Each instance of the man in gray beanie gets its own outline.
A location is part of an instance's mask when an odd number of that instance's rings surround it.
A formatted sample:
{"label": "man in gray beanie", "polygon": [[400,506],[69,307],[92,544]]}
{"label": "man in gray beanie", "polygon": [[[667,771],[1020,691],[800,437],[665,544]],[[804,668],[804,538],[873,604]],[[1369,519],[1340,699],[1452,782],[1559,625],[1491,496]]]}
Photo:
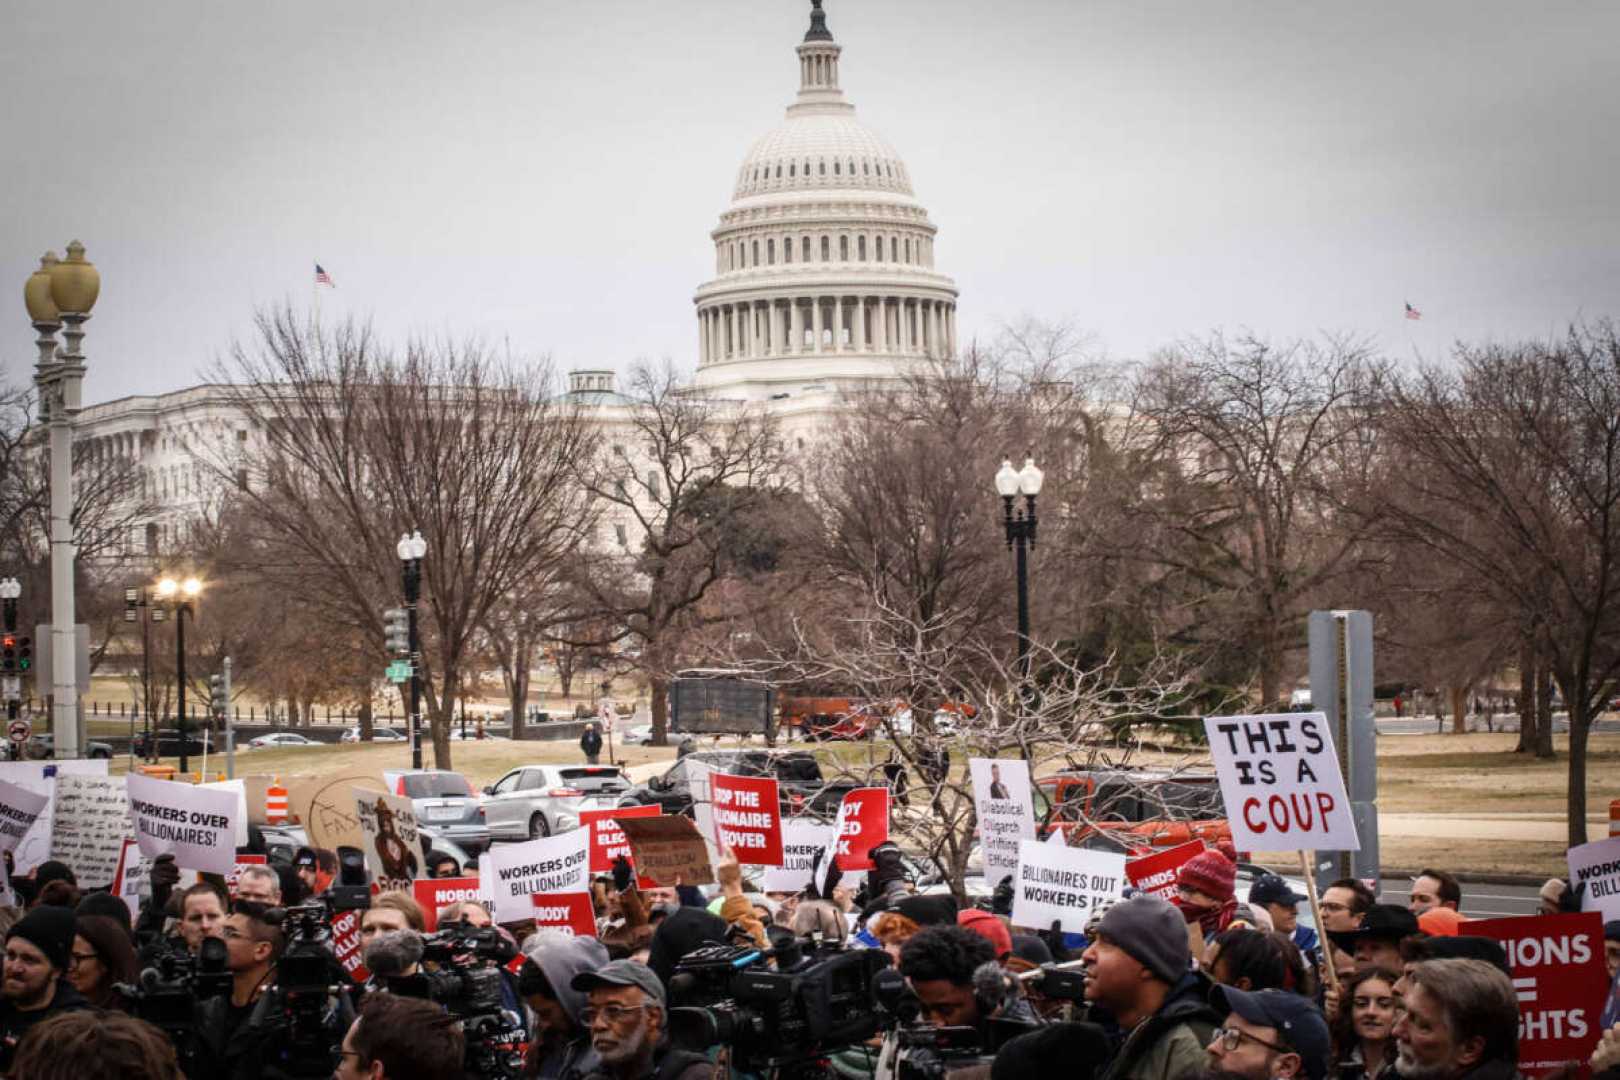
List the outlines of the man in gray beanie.
{"label": "man in gray beanie", "polygon": [[1209,984],[1205,977],[1192,971],[1186,918],[1175,907],[1158,897],[1143,895],[1112,905],[1103,917],[1082,957],[1087,976],[1085,994],[1087,1001],[1108,1011],[1126,1034],[1117,1054],[1098,1080],[1175,1080],[1198,1073],[1205,1065],[1205,1048],[1223,1017],[1208,1003]]}

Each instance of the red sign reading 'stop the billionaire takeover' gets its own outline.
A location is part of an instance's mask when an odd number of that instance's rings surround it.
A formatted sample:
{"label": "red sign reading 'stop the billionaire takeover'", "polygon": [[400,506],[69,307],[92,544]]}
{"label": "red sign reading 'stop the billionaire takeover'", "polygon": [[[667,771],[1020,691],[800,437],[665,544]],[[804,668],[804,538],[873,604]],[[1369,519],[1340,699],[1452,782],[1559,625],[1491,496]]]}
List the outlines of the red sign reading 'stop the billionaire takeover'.
{"label": "red sign reading 'stop the billionaire takeover'", "polygon": [[350,910],[336,914],[331,923],[331,942],[334,956],[351,979],[358,984],[363,983],[369,978],[369,972],[363,964],[360,942],[361,924],[361,912]]}
{"label": "red sign reading 'stop the billionaire takeover'", "polygon": [[710,776],[711,799],[718,844],[731,849],[741,864],[764,866],[781,866],[783,861],[782,829],[777,779],[773,778],[739,776],[716,772]]}
{"label": "red sign reading 'stop the billionaire takeover'", "polygon": [[1603,922],[1598,912],[1471,921],[1466,924],[1466,933],[1498,940],[1507,952],[1520,1012],[1519,1068],[1528,1076],[1536,1077],[1588,1061],[1601,1035],[1600,1018],[1609,984],[1604,958]]}
{"label": "red sign reading 'stop the billionaire takeover'", "polygon": [[1148,893],[1168,899],[1177,893],[1176,883],[1177,873],[1182,865],[1205,849],[1204,843],[1198,839],[1139,858],[1129,859],[1125,865],[1125,874],[1131,885]]}

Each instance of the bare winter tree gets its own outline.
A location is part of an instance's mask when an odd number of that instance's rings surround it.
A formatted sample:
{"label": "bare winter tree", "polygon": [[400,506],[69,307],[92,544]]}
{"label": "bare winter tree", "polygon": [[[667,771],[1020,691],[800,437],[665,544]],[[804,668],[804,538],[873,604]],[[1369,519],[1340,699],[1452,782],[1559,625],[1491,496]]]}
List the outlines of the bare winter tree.
{"label": "bare winter tree", "polygon": [[629,376],[629,410],[623,426],[606,437],[596,453],[576,456],[571,475],[606,524],[626,530],[622,547],[600,537],[578,580],[574,627],[602,624],[608,632],[591,642],[572,641],[568,644],[615,644],[633,649],[650,681],[654,744],[664,745],[667,725],[669,678],[683,660],[679,630],[698,616],[701,604],[724,575],[736,534],[782,484],[782,448],[776,426],[763,410],[738,403],[709,401],[687,392],[674,368],[640,365]]}
{"label": "bare winter tree", "polygon": [[1425,546],[1493,594],[1531,662],[1546,668],[1562,692],[1571,725],[1567,808],[1570,845],[1586,841],[1586,753],[1590,727],[1620,673],[1620,336],[1611,322],[1573,328],[1561,341],[1458,349],[1452,365],[1421,368],[1395,382],[1382,427],[1396,464],[1382,479],[1389,494],[1380,514],[1386,533]]}
{"label": "bare winter tree", "polygon": [[435,762],[450,768],[449,716],[478,635],[497,607],[529,583],[550,578],[574,550],[590,520],[583,491],[570,482],[572,463],[594,452],[593,432],[554,387],[548,366],[512,364],[473,344],[411,342],[399,353],[378,344],[367,327],[348,322],[334,329],[311,324],[284,309],[259,315],[257,342],[237,348],[222,374],[259,441],[211,465],[232,483],[245,470],[240,498],[252,516],[266,574],[303,596],[318,593],[327,608],[341,609],[382,654],[381,610],[400,598],[400,561],[395,550],[400,535],[419,528],[429,547],[423,563],[424,664]]}

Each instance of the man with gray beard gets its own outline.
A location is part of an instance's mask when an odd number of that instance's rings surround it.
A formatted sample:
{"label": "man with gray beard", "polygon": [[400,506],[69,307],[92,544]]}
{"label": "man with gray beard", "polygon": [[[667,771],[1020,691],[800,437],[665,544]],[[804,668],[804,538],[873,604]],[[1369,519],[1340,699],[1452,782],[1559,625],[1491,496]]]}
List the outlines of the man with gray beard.
{"label": "man with gray beard", "polygon": [[580,1019],[590,1030],[592,1045],[600,1058],[600,1068],[585,1080],[712,1080],[715,1068],[703,1054],[671,1048],[666,1037],[667,1009],[664,986],[649,967],[631,960],[616,960],[597,970],[579,973],[570,982],[572,989],[588,993],[588,1005],[580,1012]]}
{"label": "man with gray beard", "polygon": [[1440,959],[1419,962],[1405,974],[1404,1011],[1399,1014],[1393,1030],[1398,1050],[1396,1066],[1403,1080],[1523,1080],[1517,1066],[1519,1013],[1515,991],[1509,978],[1493,965],[1475,959]]}

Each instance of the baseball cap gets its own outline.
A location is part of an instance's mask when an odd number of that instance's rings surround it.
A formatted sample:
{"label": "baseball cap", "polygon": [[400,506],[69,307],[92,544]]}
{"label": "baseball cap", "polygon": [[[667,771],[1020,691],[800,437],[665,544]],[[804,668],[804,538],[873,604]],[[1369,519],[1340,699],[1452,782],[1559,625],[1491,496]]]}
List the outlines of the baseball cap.
{"label": "baseball cap", "polygon": [[300,847],[293,860],[293,866],[315,868],[318,862],[315,850],[310,847]]}
{"label": "baseball cap", "polygon": [[1376,904],[1367,911],[1359,929],[1348,931],[1331,931],[1328,935],[1334,944],[1343,951],[1353,954],[1357,943],[1364,939],[1395,941],[1421,933],[1417,918],[1406,906],[1390,904]]}
{"label": "baseball cap", "polygon": [[1212,1002],[1218,1010],[1224,1006],[1227,1012],[1234,1013],[1249,1023],[1277,1030],[1281,1040],[1300,1055],[1306,1073],[1313,1080],[1323,1080],[1332,1054],[1331,1038],[1323,1014],[1310,999],[1289,991],[1274,988],[1249,993],[1226,985],[1218,985],[1212,993]]}
{"label": "baseball cap", "polygon": [[1252,904],[1275,904],[1288,907],[1296,907],[1305,897],[1294,892],[1283,878],[1275,874],[1262,874],[1255,879],[1249,892],[1248,902]]}
{"label": "baseball cap", "polygon": [[582,972],[574,976],[570,983],[572,989],[583,992],[606,986],[634,986],[641,989],[658,1005],[663,1006],[666,1000],[664,986],[649,966],[636,961],[624,959],[613,961],[598,969]]}

